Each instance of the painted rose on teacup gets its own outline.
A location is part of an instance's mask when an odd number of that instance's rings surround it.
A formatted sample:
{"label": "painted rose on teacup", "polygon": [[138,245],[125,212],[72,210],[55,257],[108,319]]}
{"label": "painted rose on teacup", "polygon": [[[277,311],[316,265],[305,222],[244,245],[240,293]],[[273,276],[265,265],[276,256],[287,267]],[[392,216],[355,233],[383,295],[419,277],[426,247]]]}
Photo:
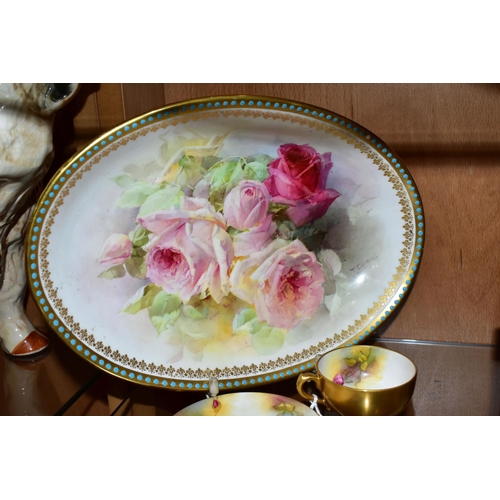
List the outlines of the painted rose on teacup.
{"label": "painted rose on teacup", "polygon": [[332,203],[340,194],[335,190],[326,188],[327,177],[333,165],[331,158],[331,153],[325,153],[321,155],[313,148],[307,145],[285,144],[278,148],[279,157],[269,164],[269,176],[264,182],[274,202],[289,205],[287,215],[298,227],[306,224],[324,215]]}

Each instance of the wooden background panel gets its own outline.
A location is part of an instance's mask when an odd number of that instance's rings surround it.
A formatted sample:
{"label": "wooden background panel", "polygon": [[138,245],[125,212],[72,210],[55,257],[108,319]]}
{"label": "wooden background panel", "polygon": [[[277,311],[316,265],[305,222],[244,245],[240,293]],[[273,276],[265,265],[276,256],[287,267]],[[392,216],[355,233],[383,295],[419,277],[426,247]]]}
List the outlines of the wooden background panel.
{"label": "wooden background panel", "polygon": [[495,84],[419,84],[365,85],[352,85],[353,111],[352,118],[365,126],[384,140],[401,155],[407,153],[447,154],[461,152],[469,154],[477,152],[500,152],[500,144],[498,140],[500,104],[500,86]]}
{"label": "wooden background panel", "polygon": [[164,100],[164,88],[163,84],[126,84],[122,85],[125,114],[127,119],[131,118],[156,108],[162,106],[166,103]]}
{"label": "wooden background panel", "polygon": [[122,85],[118,83],[116,84],[83,84],[78,93],[68,106],[74,117],[75,143],[78,151],[80,150],[99,135],[106,132],[125,119],[125,111],[123,99],[123,92]]}
{"label": "wooden background panel", "polygon": [[498,162],[495,158],[485,158],[470,165],[470,160],[466,157],[454,156],[441,158],[409,155],[405,160],[421,191],[426,218],[426,237],[422,265],[413,290],[403,308],[385,335],[398,338],[413,338],[426,340],[483,343],[497,343],[500,324],[500,255],[498,251],[500,236],[500,224],[497,216],[500,173]]}
{"label": "wooden background panel", "polygon": [[492,84],[267,84],[102,84],[82,87],[82,93],[75,105],[75,142],[79,149],[96,135],[127,119],[165,104],[198,97],[228,94],[260,94],[302,101],[332,110],[356,121],[378,136],[393,148],[410,170],[421,192],[426,218],[426,239],[424,256],[418,278],[406,304],[383,333],[387,337],[479,343],[495,343],[500,326],[500,259],[498,250],[500,242],[500,219],[496,216],[500,183],[500,122],[500,85]]}

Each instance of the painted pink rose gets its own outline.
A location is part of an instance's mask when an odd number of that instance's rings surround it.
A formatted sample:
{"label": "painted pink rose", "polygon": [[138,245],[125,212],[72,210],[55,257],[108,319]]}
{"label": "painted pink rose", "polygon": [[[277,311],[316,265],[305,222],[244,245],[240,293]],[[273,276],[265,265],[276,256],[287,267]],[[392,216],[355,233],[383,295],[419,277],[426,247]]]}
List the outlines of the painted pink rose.
{"label": "painted pink rose", "polygon": [[273,220],[272,215],[268,215],[261,224],[250,229],[237,234],[233,238],[234,253],[237,257],[250,255],[255,252],[259,251],[267,245],[271,240],[277,229],[277,225]]}
{"label": "painted pink rose", "polygon": [[200,219],[194,219],[188,222],[179,220],[168,227],[166,231],[153,239],[148,246],[146,261],[147,270],[146,275],[152,282],[162,287],[165,292],[171,294],[178,294],[183,302],[188,302],[193,296],[209,293],[218,302],[229,293],[229,269],[233,260],[233,250],[231,238],[227,232],[212,221]]}
{"label": "painted pink rose", "polygon": [[132,242],[128,236],[124,234],[118,234],[116,233],[109,236],[102,248],[98,259],[101,264],[111,266],[115,266],[121,264],[131,257],[133,248]]}
{"label": "painted pink rose", "polygon": [[242,180],[229,193],[226,197],[224,203],[224,214],[229,225],[239,230],[246,230],[261,224],[265,218],[266,218],[271,198],[265,185],[258,181],[252,180]]}
{"label": "painted pink rose", "polygon": [[279,157],[269,164],[268,170],[270,175],[264,182],[274,202],[290,205],[287,214],[294,223],[299,227],[324,215],[335,199],[340,195],[336,190],[326,188],[328,174],[332,167],[331,153],[320,154],[313,148],[307,145],[286,144],[279,147],[278,152]]}
{"label": "painted pink rose", "polygon": [[304,320],[312,318],[321,304],[324,296],[323,287],[324,277],[320,265],[317,261],[314,253],[309,251],[299,239],[290,243],[284,240],[276,239],[261,251],[241,261],[237,262],[231,274],[231,290],[234,295],[252,304],[255,308],[260,321],[265,321],[272,326],[287,329],[291,329]]}

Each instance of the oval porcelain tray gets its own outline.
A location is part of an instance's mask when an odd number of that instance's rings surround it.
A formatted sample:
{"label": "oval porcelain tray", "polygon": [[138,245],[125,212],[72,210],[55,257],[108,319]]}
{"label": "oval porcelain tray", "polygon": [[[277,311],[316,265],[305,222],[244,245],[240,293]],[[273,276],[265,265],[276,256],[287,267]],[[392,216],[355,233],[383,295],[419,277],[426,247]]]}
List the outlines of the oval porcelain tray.
{"label": "oval porcelain tray", "polygon": [[363,342],[399,308],[413,284],[423,251],[424,217],[419,192],[407,168],[386,144],[360,125],[335,113],[297,102],[254,96],[230,96],[201,99],[170,105],[128,121],[95,140],[62,167],[47,186],[35,208],[29,231],[27,256],[30,288],[42,313],[56,333],[79,355],[111,374],[142,384],[181,390],[207,390],[210,377],[217,376],[221,390],[251,387],[295,376],[312,368],[315,356],[336,347]]}

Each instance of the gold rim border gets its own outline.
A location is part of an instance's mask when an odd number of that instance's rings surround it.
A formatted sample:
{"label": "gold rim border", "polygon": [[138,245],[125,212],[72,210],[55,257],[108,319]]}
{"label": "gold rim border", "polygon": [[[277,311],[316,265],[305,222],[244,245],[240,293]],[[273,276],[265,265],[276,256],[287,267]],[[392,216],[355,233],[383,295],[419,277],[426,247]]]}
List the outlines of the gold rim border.
{"label": "gold rim border", "polygon": [[[240,94],[214,96],[177,102],[160,107],[127,120],[94,139],[61,166],[47,185],[35,206],[30,219],[26,242],[26,263],[29,288],[40,311],[51,328],[73,351],[102,370],[118,378],[148,386],[177,390],[201,391],[208,389],[208,379],[175,379],[162,375],[148,375],[130,368],[126,369],[87,346],[79,350],[74,339],[64,337],[53,324],[53,318],[48,317],[36,295],[39,290],[30,272],[32,237],[37,236],[35,229],[42,206],[65,172],[71,169],[71,176],[91,157],[95,149],[110,139],[124,135],[125,128],[129,134],[150,126],[157,116],[156,123],[178,117],[206,111],[216,111],[226,109],[256,109],[286,112],[326,123],[355,136],[376,153],[385,158],[405,186],[413,211],[416,232],[408,270],[400,285],[391,298],[398,297],[397,303],[391,306],[391,318],[402,306],[412,289],[421,264],[425,242],[425,215],[420,193],[409,170],[395,152],[377,136],[353,120],[339,114],[317,106],[297,101],[268,96]],[[300,373],[314,368],[314,357],[308,360],[263,374],[250,374],[243,377],[232,377],[220,379],[226,383],[220,383],[220,390],[248,389],[277,382],[294,377]],[[379,311],[372,321],[345,341],[332,347],[320,342],[318,346],[324,345],[323,355],[329,350],[356,345],[373,336],[384,323],[386,314]],[[418,261],[415,271],[411,269],[417,253],[417,246],[420,246]],[[418,230],[417,214],[415,203],[418,203],[421,231]],[[99,364],[97,357],[105,358],[105,364]],[[405,180],[396,167],[405,171]],[[413,191],[404,183],[409,180]],[[121,374],[119,370],[124,371],[133,377]],[[111,369],[104,368],[106,364],[111,365]],[[257,381],[250,383],[250,379],[260,379]],[[77,163],[76,171],[71,167]],[[59,323],[66,324],[58,317]],[[72,330],[65,329],[66,334]],[[84,355],[85,350],[91,354]],[[252,100],[255,105],[249,105]]]}

